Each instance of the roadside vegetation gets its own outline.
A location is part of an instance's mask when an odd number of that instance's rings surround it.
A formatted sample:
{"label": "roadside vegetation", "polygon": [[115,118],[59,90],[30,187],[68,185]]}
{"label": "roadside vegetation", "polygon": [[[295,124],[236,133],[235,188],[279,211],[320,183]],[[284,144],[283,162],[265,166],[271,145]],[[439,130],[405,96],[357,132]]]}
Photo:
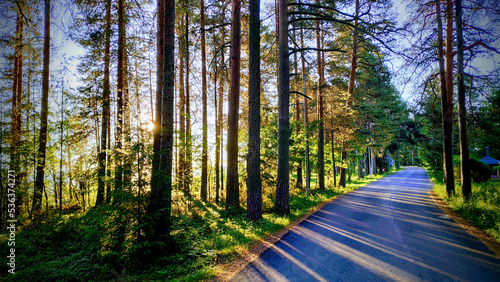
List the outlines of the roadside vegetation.
{"label": "roadside vegetation", "polygon": [[[472,183],[472,193],[469,200],[464,200],[461,194],[460,182],[455,183],[455,193],[451,196],[447,196],[446,188],[442,181],[437,180],[442,178],[432,177],[433,183],[435,183],[434,190],[438,196],[446,202],[449,206],[463,217],[469,221],[475,226],[483,230],[500,243],[500,178],[488,178],[483,181],[479,180]],[[473,177],[481,168],[481,166],[474,166],[472,172]],[[460,180],[460,176],[455,176],[455,180]],[[491,173],[487,170],[488,177]],[[478,180],[482,176],[477,176]]]}
{"label": "roadside vegetation", "polygon": [[[252,242],[263,239],[276,232],[283,229],[321,203],[358,188],[383,177],[387,174],[361,179],[353,178],[345,188],[339,187],[327,189],[323,192],[314,188],[308,198],[302,189],[292,189],[290,202],[291,214],[286,217],[277,217],[269,206],[264,209],[263,219],[255,222],[247,219],[244,212],[228,215],[221,206],[192,201],[188,210],[174,214],[169,254],[153,254],[149,241],[133,240],[138,230],[134,215],[126,208],[109,205],[91,209],[87,212],[71,212],[60,214],[55,211],[43,214],[36,222],[26,221],[21,231],[16,234],[16,270],[16,274],[4,277],[5,281],[57,281],[61,280],[80,281],[92,281],[134,279],[145,280],[192,281],[210,278],[216,274],[217,266],[230,262],[239,258]],[[0,244],[2,254],[8,253],[6,239],[3,234]],[[1,270],[5,273],[8,267],[5,256],[0,259]]]}

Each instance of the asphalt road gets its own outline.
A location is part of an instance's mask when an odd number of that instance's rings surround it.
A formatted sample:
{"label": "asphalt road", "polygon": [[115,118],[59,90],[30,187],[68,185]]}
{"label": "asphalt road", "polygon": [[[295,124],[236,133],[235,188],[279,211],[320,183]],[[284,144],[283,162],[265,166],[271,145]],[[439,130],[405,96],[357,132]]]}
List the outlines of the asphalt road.
{"label": "asphalt road", "polygon": [[454,221],[443,213],[428,193],[432,186],[424,169],[408,167],[401,171],[342,196],[328,204],[305,220],[285,235],[278,242],[261,254],[258,258],[232,277],[229,281],[434,281],[500,281],[500,261],[477,239],[458,226]]}

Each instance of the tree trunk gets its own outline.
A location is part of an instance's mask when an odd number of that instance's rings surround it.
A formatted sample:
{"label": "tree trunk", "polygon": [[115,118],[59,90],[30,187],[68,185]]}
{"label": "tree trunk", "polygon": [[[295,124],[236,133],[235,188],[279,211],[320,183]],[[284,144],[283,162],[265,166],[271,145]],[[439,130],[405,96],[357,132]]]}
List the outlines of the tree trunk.
{"label": "tree trunk", "polygon": [[339,182],[339,186],[341,186],[345,188],[346,184],[346,168],[344,167],[347,162],[347,155],[346,144],[345,146],[346,141],[342,141],[341,163],[341,172]]}
{"label": "tree trunk", "polygon": [[376,159],[376,155],[377,154],[373,153],[373,149],[372,152],[372,168],[374,177],[376,174],[377,176],[377,168]]}
{"label": "tree trunk", "polygon": [[249,108],[248,125],[249,123],[248,136],[249,140],[248,143],[247,176],[247,219],[256,220],[262,218],[261,176],[260,173],[260,124],[261,120],[260,111],[260,15],[260,0],[250,0],[249,5],[249,85],[248,96]]}
{"label": "tree trunk", "polygon": [[[307,95],[306,75],[305,58],[305,53],[303,50],[301,58],[302,75],[303,83],[303,94],[305,95],[303,99],[304,103],[304,120],[305,142],[305,163],[306,185],[306,195],[309,196],[310,192],[310,178],[309,155],[308,132],[308,103],[306,95]],[[304,39],[303,28],[301,28],[301,48],[304,48]]]}
{"label": "tree trunk", "polygon": [[[220,119],[220,146],[221,150],[220,154],[220,185],[221,199],[223,194],[222,192],[224,189],[224,162],[223,157],[224,155],[222,149],[224,145],[224,138],[223,134],[224,128],[224,116],[222,111],[223,103],[223,95],[224,91],[225,79],[226,76],[221,75],[220,104],[219,109],[221,114]],[[226,61],[225,60],[224,57],[224,52],[222,52],[222,62]],[[224,39],[225,37],[225,33],[223,37]],[[224,71],[226,71],[225,68]]]}
{"label": "tree trunk", "polygon": [[117,78],[117,119],[115,141],[115,186],[113,194],[113,202],[118,203],[117,195],[122,192],[123,180],[123,155],[122,150],[124,115],[124,107],[123,103],[124,97],[124,73],[125,64],[124,60],[125,52],[125,37],[124,14],[123,0],[118,0],[118,46],[117,59],[118,63]]}
{"label": "tree trunk", "polygon": [[287,0],[279,0],[279,74],[278,97],[278,160],[277,183],[275,210],[276,214],[281,216],[290,214],[289,197],[289,141],[290,135],[289,112],[290,84],[289,86],[289,58],[288,35],[288,23]]}
{"label": "tree trunk", "polygon": [[207,176],[208,156],[207,125],[207,84],[206,63],[205,24],[205,20],[204,15],[205,13],[204,0],[201,0],[200,5],[201,5],[200,9],[201,13],[200,17],[201,39],[201,49],[202,71],[202,92],[203,114],[203,119],[202,124],[203,128],[202,137],[202,164],[201,187],[201,199],[203,202],[207,202]]}
{"label": "tree trunk", "polygon": [[[124,136],[123,165],[123,185],[124,189],[127,193],[131,193],[132,185],[132,159],[130,154],[131,150],[131,122],[130,101],[129,82],[130,76],[128,71],[128,67],[129,63],[128,56],[126,50],[124,52],[124,65],[123,72],[124,82],[123,86],[124,108]],[[126,19],[124,19],[124,40],[126,49],[126,26],[125,28]],[[124,18],[126,15],[126,11],[124,9]]]}
{"label": "tree trunk", "polygon": [[103,100],[102,105],[103,109],[101,131],[101,149],[98,158],[98,189],[96,199],[96,205],[100,205],[104,204],[105,198],[105,189],[106,167],[108,135],[108,125],[110,117],[110,51],[110,44],[111,22],[111,0],[106,0],[106,17],[105,40],[104,67],[103,94]]}
{"label": "tree trunk", "polygon": [[[12,130],[10,159],[10,170],[14,170],[15,183],[20,187],[21,181],[20,153],[19,151],[21,143],[21,127],[22,105],[22,78],[23,58],[22,54],[23,40],[23,23],[21,11],[17,11],[15,47],[13,77],[12,113],[11,131]],[[23,202],[22,193],[16,193],[16,206],[15,215],[20,215],[22,211],[22,206]]]}
{"label": "tree trunk", "polygon": [[319,122],[318,125],[318,182],[320,191],[325,191],[324,177],[325,179],[324,160],[324,131],[323,100],[322,89],[324,82],[324,69],[322,60],[321,41],[321,29],[320,20],[315,21],[316,27],[316,43],[318,51],[317,52],[318,79],[317,102],[318,102],[317,109]]}
{"label": "tree trunk", "polygon": [[[337,180],[336,177],[336,170],[335,153],[334,139],[333,136],[334,135],[333,128],[331,132],[332,136],[331,142],[332,152],[332,157],[333,171],[334,183],[334,187],[336,187]],[[332,128],[333,126],[333,117],[332,119]]]}
{"label": "tree trunk", "polygon": [[[185,58],[185,36],[179,36],[179,54],[178,52],[179,60],[179,97],[178,101],[179,121],[179,136],[178,169],[178,184],[181,191],[185,192],[185,183],[186,157],[186,131],[185,124],[186,126],[185,98],[185,86],[184,82]],[[179,25],[179,33],[183,24],[184,19],[181,19]]]}
{"label": "tree trunk", "polygon": [[58,186],[56,174],[54,169],[52,172],[52,179],[54,187],[53,186],[54,203],[54,208],[57,208],[58,204]]}
{"label": "tree trunk", "polygon": [[39,140],[39,147],[37,155],[36,168],[36,177],[34,187],[34,193],[32,205],[32,218],[38,216],[41,211],[42,198],[42,194],[44,190],[44,179],[46,155],[47,135],[48,105],[49,83],[50,42],[50,0],[45,0],[45,15],[44,38],[43,75],[42,88],[42,98],[41,121]]}
{"label": "tree trunk", "polygon": [[240,85],[240,62],[241,40],[241,2],[238,0],[233,0],[232,9],[232,17],[231,32],[232,36],[231,55],[231,87],[228,105],[228,118],[227,163],[227,180],[226,209],[235,208],[239,207],[239,194],[238,171],[238,119],[239,107]]}
{"label": "tree trunk", "polygon": [[215,200],[216,204],[219,204],[220,177],[219,173],[220,165],[219,163],[220,159],[220,131],[221,115],[222,109],[221,107],[222,99],[218,99],[217,96],[223,94],[219,94],[217,86],[217,82],[219,78],[218,75],[217,62],[215,62],[214,79],[214,99],[216,112],[216,138],[215,142],[216,142],[215,165],[215,190],[216,196]]}
{"label": "tree trunk", "polygon": [[[161,120],[162,108],[161,104],[162,98],[163,74],[163,60],[164,38],[165,5],[165,0],[158,0],[157,5],[158,14],[157,27],[157,86],[155,98],[156,102],[155,117],[153,135],[153,149],[152,172],[151,183],[150,181],[151,189],[151,195],[158,195],[161,188],[160,176],[161,136]],[[148,208],[148,213],[153,213],[157,211],[149,210],[149,208],[157,208],[151,203]]]}
{"label": "tree trunk", "polygon": [[[360,7],[359,0],[356,0],[355,5],[356,5],[355,10],[355,19],[353,33],[353,47],[351,61],[351,68],[349,77],[348,94],[348,101],[347,103],[349,108],[352,108],[353,104],[353,92],[355,84],[356,72],[357,65],[357,61],[358,29],[357,31],[359,17],[359,13]],[[339,186],[346,187],[346,170],[343,165],[341,169],[341,173],[340,177]],[[343,140],[342,153],[341,155],[342,159],[342,163],[347,163],[347,142]]]}
{"label": "tree trunk", "polygon": [[[454,190],[453,162],[452,151],[452,115],[453,107],[452,98],[448,95],[453,92],[448,90],[448,87],[453,87],[452,82],[452,72],[453,62],[447,58],[447,62],[446,71],[444,66],[443,43],[441,12],[440,1],[436,0],[436,11],[438,30],[438,54],[440,77],[441,95],[442,99],[441,103],[442,107],[443,137],[443,147],[444,169],[444,181],[448,195],[453,194]],[[451,40],[449,45],[447,42],[447,54],[451,56]],[[452,36],[452,31],[447,29],[447,37],[450,31],[450,36]],[[447,65],[451,62],[451,68]]]}
{"label": "tree trunk", "polygon": [[[164,39],[163,50],[163,58],[162,93],[161,101],[157,101],[157,105],[161,105],[160,156],[160,173],[153,178],[153,181],[158,181],[158,190],[152,192],[148,209],[150,215],[155,219],[151,221],[153,228],[153,238],[160,238],[170,234],[171,218],[172,175],[173,127],[175,71],[174,54],[175,44],[174,46],[175,34],[174,28],[175,24],[175,0],[158,0],[158,6],[159,10],[163,7],[164,16],[163,20],[163,33]],[[162,32],[161,28],[158,32]]]}
{"label": "tree trunk", "polygon": [[370,163],[371,165],[370,152],[370,147],[367,147],[367,150],[365,154],[366,158],[365,167],[365,175],[369,176],[371,179]]}
{"label": "tree trunk", "polygon": [[63,145],[64,133],[63,129],[64,117],[64,81],[62,78],[61,83],[62,88],[61,93],[61,113],[60,134],[60,152],[59,173],[59,209],[61,213],[62,211],[62,196],[63,178],[62,174],[63,160]]}
{"label": "tree trunk", "polygon": [[449,138],[448,142],[449,146],[446,155],[446,161],[445,172],[447,192],[450,195],[454,194],[454,180],[453,157],[453,86],[453,47],[453,4],[452,0],[447,0],[446,19],[447,24],[446,31],[446,87],[447,95],[446,100],[447,108],[446,117],[447,117],[445,138]]}
{"label": "tree trunk", "polygon": [[[295,116],[297,124],[296,131],[296,135],[299,136],[301,127],[300,125],[301,121],[300,113],[301,109],[300,104],[300,95],[296,93],[296,97],[295,101],[296,105],[295,110]],[[301,187],[302,189],[302,159],[300,158],[296,158],[298,159],[297,164],[297,176],[296,187],[300,189]],[[298,64],[298,52],[294,53],[294,62],[295,72],[294,70],[295,75],[294,84],[294,88],[298,91],[299,87]],[[296,30],[294,25],[292,25],[293,29],[293,35],[294,41],[297,41]]]}
{"label": "tree trunk", "polygon": [[462,196],[466,199],[470,198],[471,190],[471,178],[469,158],[469,152],[467,136],[467,120],[466,116],[464,74],[464,65],[463,67],[464,53],[463,31],[462,22],[462,0],[456,0],[456,22],[457,44],[457,64],[458,96],[459,118],[460,149],[461,160],[460,158],[461,169],[461,184]]}
{"label": "tree trunk", "polygon": [[[157,7],[158,16],[157,25],[157,86],[155,98],[156,102],[155,117],[155,123],[153,133],[153,150],[152,173],[150,185],[151,185],[151,195],[159,196],[161,189],[161,174],[160,170],[161,148],[161,131],[162,97],[163,75],[163,60],[164,38],[165,5],[165,0],[157,0]],[[157,212],[159,202],[157,203],[151,196],[149,203],[147,212],[150,214]]]}
{"label": "tree trunk", "polygon": [[185,30],[185,60],[186,74],[185,95],[186,93],[185,99],[186,113],[185,111],[186,121],[186,163],[184,177],[184,186],[185,192],[188,198],[191,199],[191,194],[190,187],[192,180],[192,144],[191,127],[190,104],[190,84],[189,77],[190,79],[189,62],[189,18],[187,10],[187,1],[186,1]]}
{"label": "tree trunk", "polygon": [[[111,154],[107,154],[106,165],[106,173],[108,181],[106,183],[106,202],[107,204],[111,203],[112,185],[113,184],[111,180],[112,175],[111,174],[111,163],[112,157],[111,159]],[[108,117],[107,134],[108,135],[107,148],[108,152],[111,152],[112,148],[111,139],[111,115],[110,113]]]}
{"label": "tree trunk", "polygon": [[[223,114],[223,108],[224,100],[223,96],[224,92],[224,76],[222,73],[224,69],[223,67],[224,63],[224,52],[222,49],[221,56],[221,66],[220,73],[219,77],[220,81],[218,112],[218,119],[217,140],[217,144],[218,148],[215,150],[218,150],[217,156],[218,156],[220,168],[218,165],[218,170],[220,174],[220,179],[218,174],[217,180],[216,201],[218,205],[219,201],[219,198],[224,186],[223,175],[224,170],[223,167],[223,153],[221,149],[223,145]],[[223,29],[223,42],[225,39],[225,33]]]}
{"label": "tree trunk", "polygon": [[[143,180],[144,154],[144,147],[138,147],[136,158],[137,162],[137,172],[138,176],[137,183],[137,225],[138,227],[142,225],[142,201],[141,196],[142,192]],[[136,104],[137,111],[136,113],[136,117],[138,132],[138,144],[144,146],[143,134],[143,130],[141,124],[141,103],[139,91],[140,91],[140,83],[139,76],[138,72],[139,64],[137,57],[135,57],[134,72],[135,70],[134,80]],[[142,237],[140,228],[138,228],[136,234],[138,238]],[[152,97],[152,92],[149,93]],[[151,84],[150,86],[150,90],[151,92]]]}

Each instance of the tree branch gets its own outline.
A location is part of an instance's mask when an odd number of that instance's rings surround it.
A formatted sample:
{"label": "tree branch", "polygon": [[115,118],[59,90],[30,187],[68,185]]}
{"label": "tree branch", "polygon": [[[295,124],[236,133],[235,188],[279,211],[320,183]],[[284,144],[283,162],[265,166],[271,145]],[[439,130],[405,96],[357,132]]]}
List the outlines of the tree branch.
{"label": "tree branch", "polygon": [[290,94],[298,94],[302,96],[308,98],[306,99],[312,100],[310,97],[306,95],[301,92],[297,91],[290,91]]}
{"label": "tree branch", "polygon": [[290,50],[292,50],[289,54],[291,55],[297,52],[308,51],[315,51],[332,52],[337,52],[346,53],[346,51],[340,49],[332,48],[327,49],[323,49],[308,47],[303,47],[305,48],[300,48],[294,49],[296,48],[290,48]]}
{"label": "tree branch", "polygon": [[229,21],[228,23],[224,23],[214,26],[208,27],[210,28],[205,28],[204,30],[205,32],[209,32],[215,29],[216,29],[230,25],[232,24]]}
{"label": "tree branch", "polygon": [[336,9],[331,7],[314,4],[302,3],[288,3],[288,6],[302,6],[315,8],[328,10],[333,11],[342,15],[349,17],[354,18],[354,16],[350,14],[344,13]]}
{"label": "tree branch", "polygon": [[18,0],[15,0],[16,5],[17,3],[18,10],[22,17],[24,18],[27,25],[30,26],[29,24],[29,20],[28,19],[24,14],[22,11],[22,9]]}

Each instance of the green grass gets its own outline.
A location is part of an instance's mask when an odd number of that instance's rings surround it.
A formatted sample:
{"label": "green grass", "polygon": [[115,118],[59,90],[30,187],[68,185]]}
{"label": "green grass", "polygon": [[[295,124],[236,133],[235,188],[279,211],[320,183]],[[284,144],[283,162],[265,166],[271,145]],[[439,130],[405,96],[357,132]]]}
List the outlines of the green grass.
{"label": "green grass", "polygon": [[[150,255],[155,246],[146,241],[140,243],[136,238],[137,226],[133,212],[110,206],[90,210],[86,213],[77,213],[62,215],[56,213],[48,214],[38,222],[27,224],[16,236],[16,275],[4,276],[5,280],[28,281],[54,281],[58,280],[85,281],[94,281],[130,279],[139,280],[197,281],[215,276],[217,265],[231,262],[247,249],[252,242],[262,239],[284,228],[322,202],[367,184],[384,176],[379,175],[370,179],[354,179],[344,188],[326,189],[323,193],[313,189],[309,197],[305,196],[303,190],[291,189],[290,201],[291,213],[288,217],[278,217],[272,213],[263,213],[263,219],[256,222],[247,221],[245,209],[236,215],[228,216],[222,207],[212,204],[204,204],[197,201],[193,202],[189,210],[173,217],[172,239],[164,254],[155,257]],[[7,273],[6,256],[8,248],[3,234],[0,244],[2,255],[0,259],[0,270],[3,276]]]}
{"label": "green grass", "polygon": [[500,242],[500,182],[498,178],[484,183],[472,183],[472,193],[470,199],[466,202],[461,196],[461,190],[459,182],[455,184],[455,195],[451,197],[447,197],[446,188],[443,184],[437,184],[434,186],[434,190],[439,197],[445,200],[445,201],[451,208],[459,213],[463,217],[468,220],[477,227],[485,231],[497,241]]}

